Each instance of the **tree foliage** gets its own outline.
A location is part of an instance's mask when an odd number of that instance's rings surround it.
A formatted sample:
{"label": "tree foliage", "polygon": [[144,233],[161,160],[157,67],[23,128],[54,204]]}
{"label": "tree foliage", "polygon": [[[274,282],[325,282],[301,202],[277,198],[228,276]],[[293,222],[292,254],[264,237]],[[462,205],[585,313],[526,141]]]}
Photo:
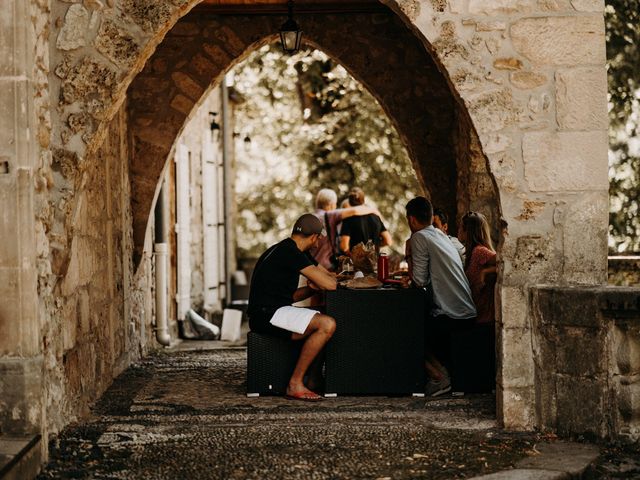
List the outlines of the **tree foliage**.
{"label": "tree foliage", "polygon": [[610,128],[609,132],[610,146],[610,246],[614,252],[629,251],[640,251],[640,69],[640,0],[607,0],[605,16],[607,31],[607,44]]}
{"label": "tree foliage", "polygon": [[407,153],[394,127],[373,96],[340,65],[319,50],[305,50],[293,56],[283,55],[276,44],[258,50],[233,71],[234,87],[246,100],[235,108],[235,121],[238,132],[236,147],[237,174],[236,193],[240,214],[238,225],[239,256],[256,256],[270,244],[287,235],[293,222],[301,213],[312,210],[315,193],[322,188],[332,188],[342,199],[353,185],[365,189],[368,203],[378,205],[397,245],[402,245],[409,232],[404,217],[404,206],[411,197],[422,192]]}

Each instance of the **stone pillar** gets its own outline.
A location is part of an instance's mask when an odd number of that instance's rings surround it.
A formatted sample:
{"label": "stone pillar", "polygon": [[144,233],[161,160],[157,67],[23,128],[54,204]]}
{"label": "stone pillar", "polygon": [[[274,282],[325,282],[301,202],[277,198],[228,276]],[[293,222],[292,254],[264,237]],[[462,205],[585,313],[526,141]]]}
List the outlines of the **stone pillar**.
{"label": "stone pillar", "polygon": [[30,17],[30,3],[23,0],[2,1],[0,48],[0,235],[0,345],[0,432],[4,434],[27,434],[40,432],[42,421],[42,362],[40,332],[38,320],[38,303],[35,232],[34,195],[34,171],[37,159],[35,140],[37,125],[33,107],[34,93],[34,49],[35,35]]}

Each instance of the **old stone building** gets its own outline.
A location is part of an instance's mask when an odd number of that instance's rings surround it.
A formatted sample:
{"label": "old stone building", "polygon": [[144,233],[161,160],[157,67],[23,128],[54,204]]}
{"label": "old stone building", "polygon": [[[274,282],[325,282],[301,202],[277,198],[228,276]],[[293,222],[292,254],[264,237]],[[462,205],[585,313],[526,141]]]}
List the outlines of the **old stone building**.
{"label": "old stone building", "polygon": [[[606,287],[608,198],[605,44],[602,0],[355,0],[340,2],[302,0],[296,3],[307,42],[335,58],[372,92],[392,120],[407,147],[417,175],[435,202],[461,214],[472,207],[485,210],[500,227],[497,332],[499,365],[496,386],[499,421],[508,429],[548,428],[562,432],[637,439],[640,435],[640,301],[637,289]],[[153,243],[158,241],[154,211],[173,159],[185,156],[178,138],[194,110],[234,64],[277,36],[286,2],[278,0],[5,0],[0,15],[0,109],[0,435],[52,434],[81,415],[127,365],[159,345],[155,338]]]}

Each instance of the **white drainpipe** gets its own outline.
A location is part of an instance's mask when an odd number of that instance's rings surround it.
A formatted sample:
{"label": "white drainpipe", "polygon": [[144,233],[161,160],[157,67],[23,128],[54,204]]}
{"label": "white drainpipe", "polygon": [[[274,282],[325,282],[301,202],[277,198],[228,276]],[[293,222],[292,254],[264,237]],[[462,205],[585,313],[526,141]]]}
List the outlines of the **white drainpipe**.
{"label": "white drainpipe", "polygon": [[159,343],[164,346],[169,346],[171,339],[168,328],[167,315],[167,265],[168,247],[166,243],[155,243],[155,267],[156,289],[156,338]]}

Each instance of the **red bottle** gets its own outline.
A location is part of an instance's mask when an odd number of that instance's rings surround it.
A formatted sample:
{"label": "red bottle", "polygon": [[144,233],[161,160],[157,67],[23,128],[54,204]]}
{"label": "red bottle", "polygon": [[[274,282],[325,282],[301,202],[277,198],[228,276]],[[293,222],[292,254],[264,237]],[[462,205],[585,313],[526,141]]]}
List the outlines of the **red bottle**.
{"label": "red bottle", "polygon": [[377,276],[378,280],[383,281],[389,276],[389,268],[388,257],[386,253],[380,253],[378,257],[377,270]]}

